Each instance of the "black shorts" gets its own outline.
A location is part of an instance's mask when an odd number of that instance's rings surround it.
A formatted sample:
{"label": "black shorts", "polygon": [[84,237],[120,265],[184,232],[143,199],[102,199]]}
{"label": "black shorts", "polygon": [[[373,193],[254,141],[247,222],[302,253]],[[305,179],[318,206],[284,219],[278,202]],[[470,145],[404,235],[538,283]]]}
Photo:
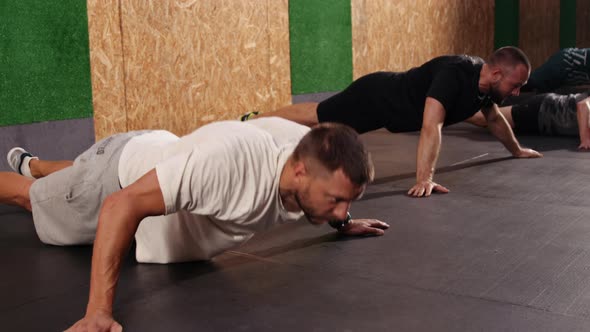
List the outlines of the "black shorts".
{"label": "black shorts", "polygon": [[319,103],[317,110],[317,114],[319,122],[335,122],[345,124],[355,129],[358,133],[362,133],[387,127],[389,121],[391,109],[391,91],[395,91],[395,73],[377,72],[362,77],[355,81],[343,91]]}
{"label": "black shorts", "polygon": [[545,94],[540,94],[529,98],[517,104],[512,105],[511,113],[514,124],[514,131],[516,134],[533,135],[538,135],[539,133],[538,116],[541,105],[545,98]]}

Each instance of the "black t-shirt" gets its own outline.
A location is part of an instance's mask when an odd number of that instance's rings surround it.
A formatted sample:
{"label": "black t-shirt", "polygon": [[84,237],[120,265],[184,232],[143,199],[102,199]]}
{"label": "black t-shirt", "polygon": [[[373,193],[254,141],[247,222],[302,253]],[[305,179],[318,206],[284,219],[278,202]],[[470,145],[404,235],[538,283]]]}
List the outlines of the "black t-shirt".
{"label": "black t-shirt", "polygon": [[388,88],[389,120],[385,128],[393,132],[415,131],[421,129],[426,97],[434,98],[444,106],[446,112],[444,124],[446,126],[462,121],[470,117],[483,107],[494,104],[488,96],[480,93],[478,87],[480,72],[484,62],[481,58],[465,55],[443,56],[432,59],[421,66],[413,68],[406,72],[400,73],[391,73],[391,84]]}
{"label": "black t-shirt", "polygon": [[483,106],[489,106],[493,104],[488,96],[480,93],[478,88],[480,72],[484,62],[481,58],[462,55],[460,56],[446,56],[438,57],[420,66],[405,72],[375,72],[359,78],[343,91],[319,103],[317,113],[319,122],[335,122],[347,124],[360,133],[378,129],[384,127],[393,132],[419,131],[422,126],[424,107],[427,96],[434,98],[442,104],[446,110],[444,126],[462,121],[472,116]]}

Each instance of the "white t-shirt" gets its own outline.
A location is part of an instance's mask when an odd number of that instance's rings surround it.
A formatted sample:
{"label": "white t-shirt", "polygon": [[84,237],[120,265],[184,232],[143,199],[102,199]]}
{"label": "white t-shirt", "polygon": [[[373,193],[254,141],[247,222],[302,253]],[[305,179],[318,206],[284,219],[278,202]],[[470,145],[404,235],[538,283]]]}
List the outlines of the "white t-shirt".
{"label": "white t-shirt", "polygon": [[136,257],[139,262],[164,263],[208,259],[243,243],[252,237],[255,232],[267,229],[272,226],[301,218],[304,214],[288,212],[284,207],[279,196],[279,181],[284,165],[301,138],[308,132],[309,128],[281,118],[262,118],[245,122],[231,121],[217,122],[202,127],[190,134],[180,138],[166,131],[155,131],[132,138],[125,146],[119,162],[119,174],[121,185],[126,187],[155,167],[166,207],[166,215],[146,218],[141,223],[135,236],[137,244]]}

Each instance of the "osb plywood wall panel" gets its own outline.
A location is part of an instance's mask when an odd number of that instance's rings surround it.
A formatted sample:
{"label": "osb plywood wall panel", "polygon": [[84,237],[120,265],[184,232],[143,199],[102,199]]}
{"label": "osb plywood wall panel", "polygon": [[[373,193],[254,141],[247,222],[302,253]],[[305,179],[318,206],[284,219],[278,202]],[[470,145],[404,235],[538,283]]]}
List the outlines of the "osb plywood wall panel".
{"label": "osb plywood wall panel", "polygon": [[590,48],[590,1],[586,0],[578,0],[576,3],[576,46],[580,48]]}
{"label": "osb plywood wall panel", "polygon": [[353,74],[355,79],[365,74],[379,70],[402,71],[421,64],[436,56],[447,54],[471,54],[486,58],[493,50],[494,16],[494,0],[450,0],[446,1],[430,0],[352,0],[353,52]]}
{"label": "osb plywood wall panel", "polygon": [[289,0],[267,0],[269,5],[268,12],[268,29],[270,33],[269,39],[270,57],[269,61],[270,67],[270,84],[269,86],[271,97],[267,106],[267,110],[273,110],[291,103],[291,83],[289,37]]}
{"label": "osb plywood wall panel", "polygon": [[559,50],[559,43],[560,1],[552,0],[520,0],[519,16],[519,46],[528,56],[534,69],[546,61],[553,53]]}
{"label": "osb plywood wall panel", "polygon": [[268,16],[269,2],[260,0],[158,1],[130,0],[122,2],[123,40],[126,68],[127,109],[129,129],[154,128],[164,128],[180,134],[188,133],[198,126],[217,120],[233,119],[245,111],[255,109],[269,109],[271,104],[270,36]]}
{"label": "osb plywood wall panel", "polygon": [[89,35],[93,105],[95,128],[95,134],[98,139],[117,132],[123,132],[127,130],[125,102],[124,72],[119,9],[119,0],[88,0],[87,7],[89,26]]}
{"label": "osb plywood wall panel", "polygon": [[[114,7],[120,6],[120,18],[124,72],[124,88],[127,130],[148,129],[166,129],[180,135],[190,132],[199,126],[213,121],[236,118],[245,111],[273,109],[290,101],[288,26],[288,0],[172,0],[168,1],[124,0]],[[109,114],[114,118],[121,114]],[[93,19],[100,21],[98,14]]]}

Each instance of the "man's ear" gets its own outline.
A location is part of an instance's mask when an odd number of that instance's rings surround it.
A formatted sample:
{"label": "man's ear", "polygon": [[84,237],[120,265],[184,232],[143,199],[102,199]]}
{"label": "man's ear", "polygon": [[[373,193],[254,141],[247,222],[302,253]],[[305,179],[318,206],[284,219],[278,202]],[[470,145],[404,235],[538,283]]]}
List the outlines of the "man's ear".
{"label": "man's ear", "polygon": [[499,66],[495,66],[491,68],[491,76],[494,83],[496,83],[502,79],[503,75],[503,71],[501,67]]}
{"label": "man's ear", "polygon": [[308,170],[305,164],[302,160],[298,160],[300,161],[295,161],[293,167],[294,174],[296,179],[299,179],[308,175]]}

